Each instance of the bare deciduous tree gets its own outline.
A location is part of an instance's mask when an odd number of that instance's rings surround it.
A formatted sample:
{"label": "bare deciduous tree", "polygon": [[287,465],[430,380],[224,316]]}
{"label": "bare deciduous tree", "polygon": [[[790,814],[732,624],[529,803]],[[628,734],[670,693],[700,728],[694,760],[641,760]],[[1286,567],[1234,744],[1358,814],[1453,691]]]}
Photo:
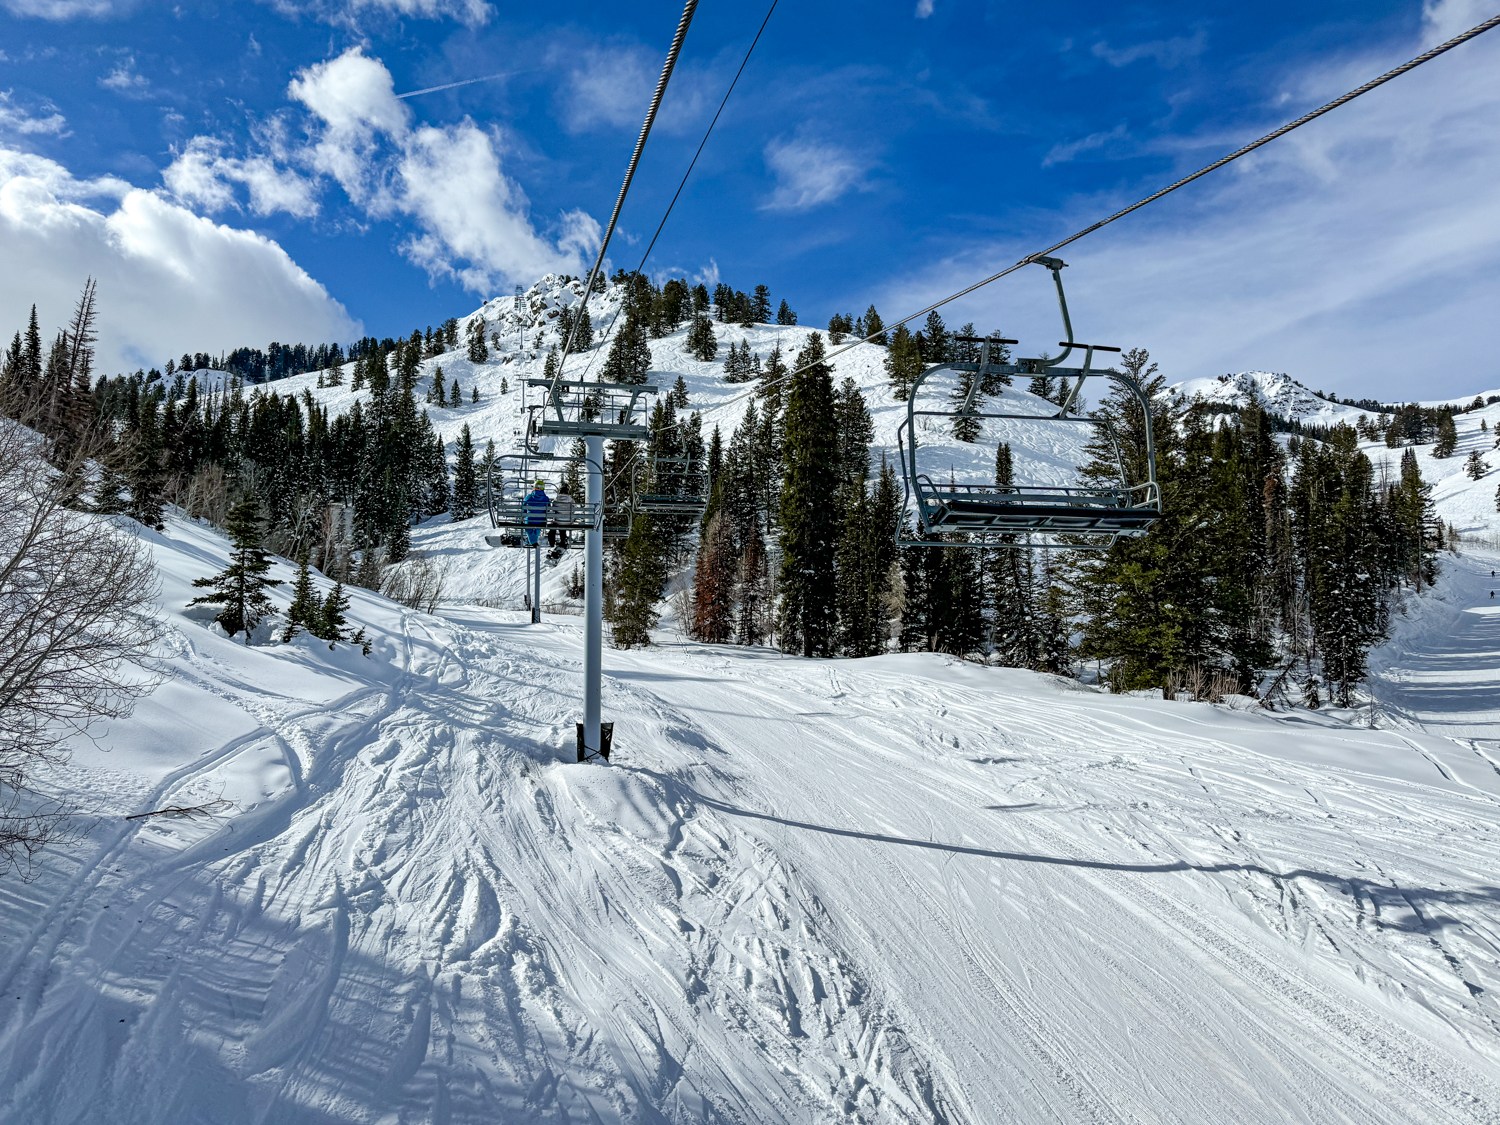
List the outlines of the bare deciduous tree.
{"label": "bare deciduous tree", "polygon": [[64,760],[68,740],[104,719],[124,715],[154,680],[143,666],[163,628],[152,610],[158,583],[149,548],[107,519],[69,509],[65,504],[84,472],[86,450],[76,446],[62,468],[49,464],[50,442],[27,427],[0,416],[0,658],[0,864],[22,866],[54,833],[61,811],[30,788],[37,769]]}

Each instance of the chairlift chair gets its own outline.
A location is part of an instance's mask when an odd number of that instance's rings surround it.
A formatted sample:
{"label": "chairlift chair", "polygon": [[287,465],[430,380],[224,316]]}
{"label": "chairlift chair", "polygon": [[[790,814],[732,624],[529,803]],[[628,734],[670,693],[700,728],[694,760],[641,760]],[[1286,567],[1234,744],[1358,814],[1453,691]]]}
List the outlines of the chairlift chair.
{"label": "chairlift chair", "polygon": [[633,511],[643,514],[675,516],[700,516],[707,507],[708,473],[703,467],[695,466],[691,458],[676,456],[656,456],[649,459],[649,471],[642,477],[645,460],[638,458],[632,468]]}
{"label": "chairlift chair", "polygon": [[492,526],[497,529],[513,529],[518,532],[529,529],[591,530],[600,524],[600,505],[587,503],[582,497],[573,497],[573,515],[561,519],[551,507],[543,523],[529,519],[523,502],[538,480],[545,481],[544,486],[554,501],[566,476],[568,458],[528,451],[520,454],[506,454],[498,457],[489,482],[489,509]]}
{"label": "chairlift chair", "polygon": [[646,424],[642,396],[658,394],[658,387],[651,385],[534,378],[527,381],[528,386],[544,388],[546,392],[536,432],[545,436],[601,437],[617,440],[645,440],[650,431]]}
{"label": "chairlift chair", "polygon": [[[1005,361],[990,358],[994,348],[1017,341],[959,336],[958,341],[980,345],[979,361],[945,363],[928,369],[919,376],[909,395],[907,417],[897,431],[908,511],[915,515],[914,533],[897,532],[901,546],[984,547],[995,543],[969,539],[969,535],[1005,534],[1007,545],[1073,549],[1105,549],[1121,538],[1143,535],[1161,515],[1161,496],[1156,474],[1150,400],[1138,381],[1120,371],[1093,367],[1096,352],[1118,353],[1118,348],[1075,341],[1059,271],[1066,265],[1057,258],[1034,259],[1053,273],[1066,336],[1058,356]],[[1007,485],[934,481],[931,466],[924,466],[918,439],[919,418],[992,420],[1002,432],[1021,423],[1092,427],[1112,450],[1117,471],[1115,481],[1099,484]],[[1081,386],[1090,377],[1107,377],[1125,388],[1138,405],[1144,420],[1144,476],[1130,480],[1118,436],[1105,418],[1079,408]],[[988,375],[1062,378],[1065,392],[1056,414],[1032,415],[979,409],[980,386]],[[950,372],[971,374],[964,400],[956,409],[921,408],[922,389],[934,376]],[[1082,366],[1063,366],[1076,349],[1084,352]]]}

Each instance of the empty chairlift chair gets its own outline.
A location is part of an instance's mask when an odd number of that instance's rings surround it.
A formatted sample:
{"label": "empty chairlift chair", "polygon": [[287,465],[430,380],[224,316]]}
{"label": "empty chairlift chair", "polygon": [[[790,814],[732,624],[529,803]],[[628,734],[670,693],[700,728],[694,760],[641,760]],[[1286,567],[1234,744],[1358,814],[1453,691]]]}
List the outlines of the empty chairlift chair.
{"label": "empty chairlift chair", "polygon": [[[1006,360],[1003,348],[1014,340],[960,337],[957,342],[979,345],[979,360],[942,364],[922,372],[909,395],[907,417],[897,432],[908,512],[916,534],[902,534],[901,545],[960,547],[995,546],[992,535],[1003,535],[1002,545],[1104,550],[1119,538],[1144,534],[1161,515],[1161,495],[1156,478],[1150,400],[1138,381],[1118,370],[1094,368],[1095,353],[1116,353],[1120,349],[1075,342],[1060,275],[1065,263],[1055,258],[1038,258],[1053,274],[1066,336],[1058,357]],[[974,443],[992,467],[1000,444],[1013,446],[1018,471],[1033,467],[1025,464],[1025,447],[1080,451],[1085,443],[1110,451],[1115,471],[1103,478],[1084,479],[1076,464],[1062,482],[1022,481],[1007,486],[984,480],[961,480],[948,466],[948,480],[943,482],[944,467],[929,443],[925,455],[921,435],[940,419],[949,429],[966,418],[983,437]],[[1059,379],[1061,406],[1040,414],[982,409],[984,383],[1000,376]],[[1124,389],[1138,411],[1143,444],[1128,459],[1108,416],[1082,409],[1081,387],[1088,378],[1108,378]],[[939,398],[932,387],[946,374],[960,375],[959,392]],[[1083,351],[1082,366],[1063,365],[1077,351]]]}

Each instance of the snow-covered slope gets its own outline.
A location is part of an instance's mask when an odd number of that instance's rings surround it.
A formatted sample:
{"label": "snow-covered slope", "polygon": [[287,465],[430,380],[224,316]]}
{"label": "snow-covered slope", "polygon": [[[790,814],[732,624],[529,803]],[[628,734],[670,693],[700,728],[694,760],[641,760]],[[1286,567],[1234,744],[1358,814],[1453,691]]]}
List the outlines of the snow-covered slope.
{"label": "snow-covered slope", "polygon": [[[356,591],[351,613],[376,639],[372,658],[312,642],[244,648],[179,609],[226,554],[218,535],[177,521],[151,540],[164,572],[168,682],[56,779],[81,809],[75,841],[48,854],[34,883],[0,880],[0,1120],[22,1122],[781,1122],[1221,1121],[1491,1122],[1500,1119],[1499,725],[1473,701],[1500,698],[1500,665],[1492,632],[1435,627],[1418,633],[1430,668],[1465,662],[1462,741],[1422,730],[1457,705],[1433,685],[1399,703],[1403,729],[1355,729],[1336,720],[1108,696],[1046,677],[917,654],[828,663],[679,644],[609,656],[605,716],[617,723],[613,766],[570,764],[582,652],[573,618],[524,627],[514,614],[471,608],[429,618]],[[1465,614],[1483,593],[1480,571],[1441,587],[1423,612]],[[211,817],[124,819],[127,814],[222,797],[234,804]]]}
{"label": "snow-covered slope", "polygon": [[1254,371],[1181,381],[1172,387],[1187,401],[1199,397],[1213,405],[1241,408],[1253,402],[1269,412],[1284,418],[1311,424],[1332,426],[1341,422],[1352,425],[1361,417],[1370,416],[1364,409],[1332,402],[1315,394],[1303,384],[1283,373]]}
{"label": "snow-covered slope", "polygon": [[[470,363],[465,348],[423,361],[416,393],[425,396],[439,367],[447,386],[458,380],[464,402],[454,407],[425,407],[451,450],[465,424],[480,449],[491,439],[501,454],[520,448],[524,403],[537,401],[537,391],[524,389],[525,379],[542,377],[547,350],[560,343],[556,322],[561,308],[581,301],[583,283],[548,275],[525,293],[519,310],[512,298],[496,298],[460,321],[460,340],[466,340],[469,322],[482,316],[492,351],[488,363]],[[778,346],[789,365],[816,329],[800,326],[714,324],[719,357],[704,363],[687,352],[687,327],[652,343],[651,379],[665,394],[680,376],[688,390],[689,410],[702,413],[705,439],[717,426],[726,442],[755,397],[755,384],[731,384],[724,381],[724,360],[730,346],[744,342],[764,359]],[[1039,418],[1035,421],[987,422],[988,434],[1001,435],[1015,450],[1017,484],[1058,484],[1076,481],[1089,426],[1043,420],[1057,408],[1017,386],[987,400],[989,410]],[[482,557],[483,519],[452,526],[441,516],[413,535],[415,549],[450,565],[444,598],[474,602],[518,604],[524,581],[522,552],[498,551]],[[897,429],[907,417],[907,406],[893,399],[884,366],[886,349],[861,343],[832,360],[835,384],[854,379],[873,415],[872,463],[897,459]],[[917,435],[922,448],[921,468],[935,480],[994,481],[994,443],[955,441],[947,417],[918,418]],[[270,384],[277,393],[300,396],[305,390],[338,414],[370,392],[350,390],[348,377],[339,387],[318,387],[322,373],[309,373]],[[597,337],[610,329],[620,308],[622,289],[613,283],[587,303]],[[598,378],[608,344],[569,357],[566,375],[575,378]],[[934,379],[921,407],[947,409],[952,377]],[[548,571],[543,601],[560,602],[570,566]],[[1104,394],[1103,384],[1086,388],[1086,394]],[[469,401],[477,385],[481,401]]]}

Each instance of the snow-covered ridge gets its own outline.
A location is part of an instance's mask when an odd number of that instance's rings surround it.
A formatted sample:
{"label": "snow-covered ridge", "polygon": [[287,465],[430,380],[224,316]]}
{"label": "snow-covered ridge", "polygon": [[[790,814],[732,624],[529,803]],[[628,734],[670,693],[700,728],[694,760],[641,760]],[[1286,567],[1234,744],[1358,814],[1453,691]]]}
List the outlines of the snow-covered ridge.
{"label": "snow-covered ridge", "polygon": [[1172,385],[1172,389],[1186,400],[1200,398],[1209,404],[1242,408],[1253,402],[1268,412],[1289,420],[1330,426],[1342,422],[1352,425],[1361,417],[1371,416],[1369,412],[1359,408],[1332,402],[1316,394],[1305,385],[1285,373],[1251,371],[1214,377],[1187,380]]}

